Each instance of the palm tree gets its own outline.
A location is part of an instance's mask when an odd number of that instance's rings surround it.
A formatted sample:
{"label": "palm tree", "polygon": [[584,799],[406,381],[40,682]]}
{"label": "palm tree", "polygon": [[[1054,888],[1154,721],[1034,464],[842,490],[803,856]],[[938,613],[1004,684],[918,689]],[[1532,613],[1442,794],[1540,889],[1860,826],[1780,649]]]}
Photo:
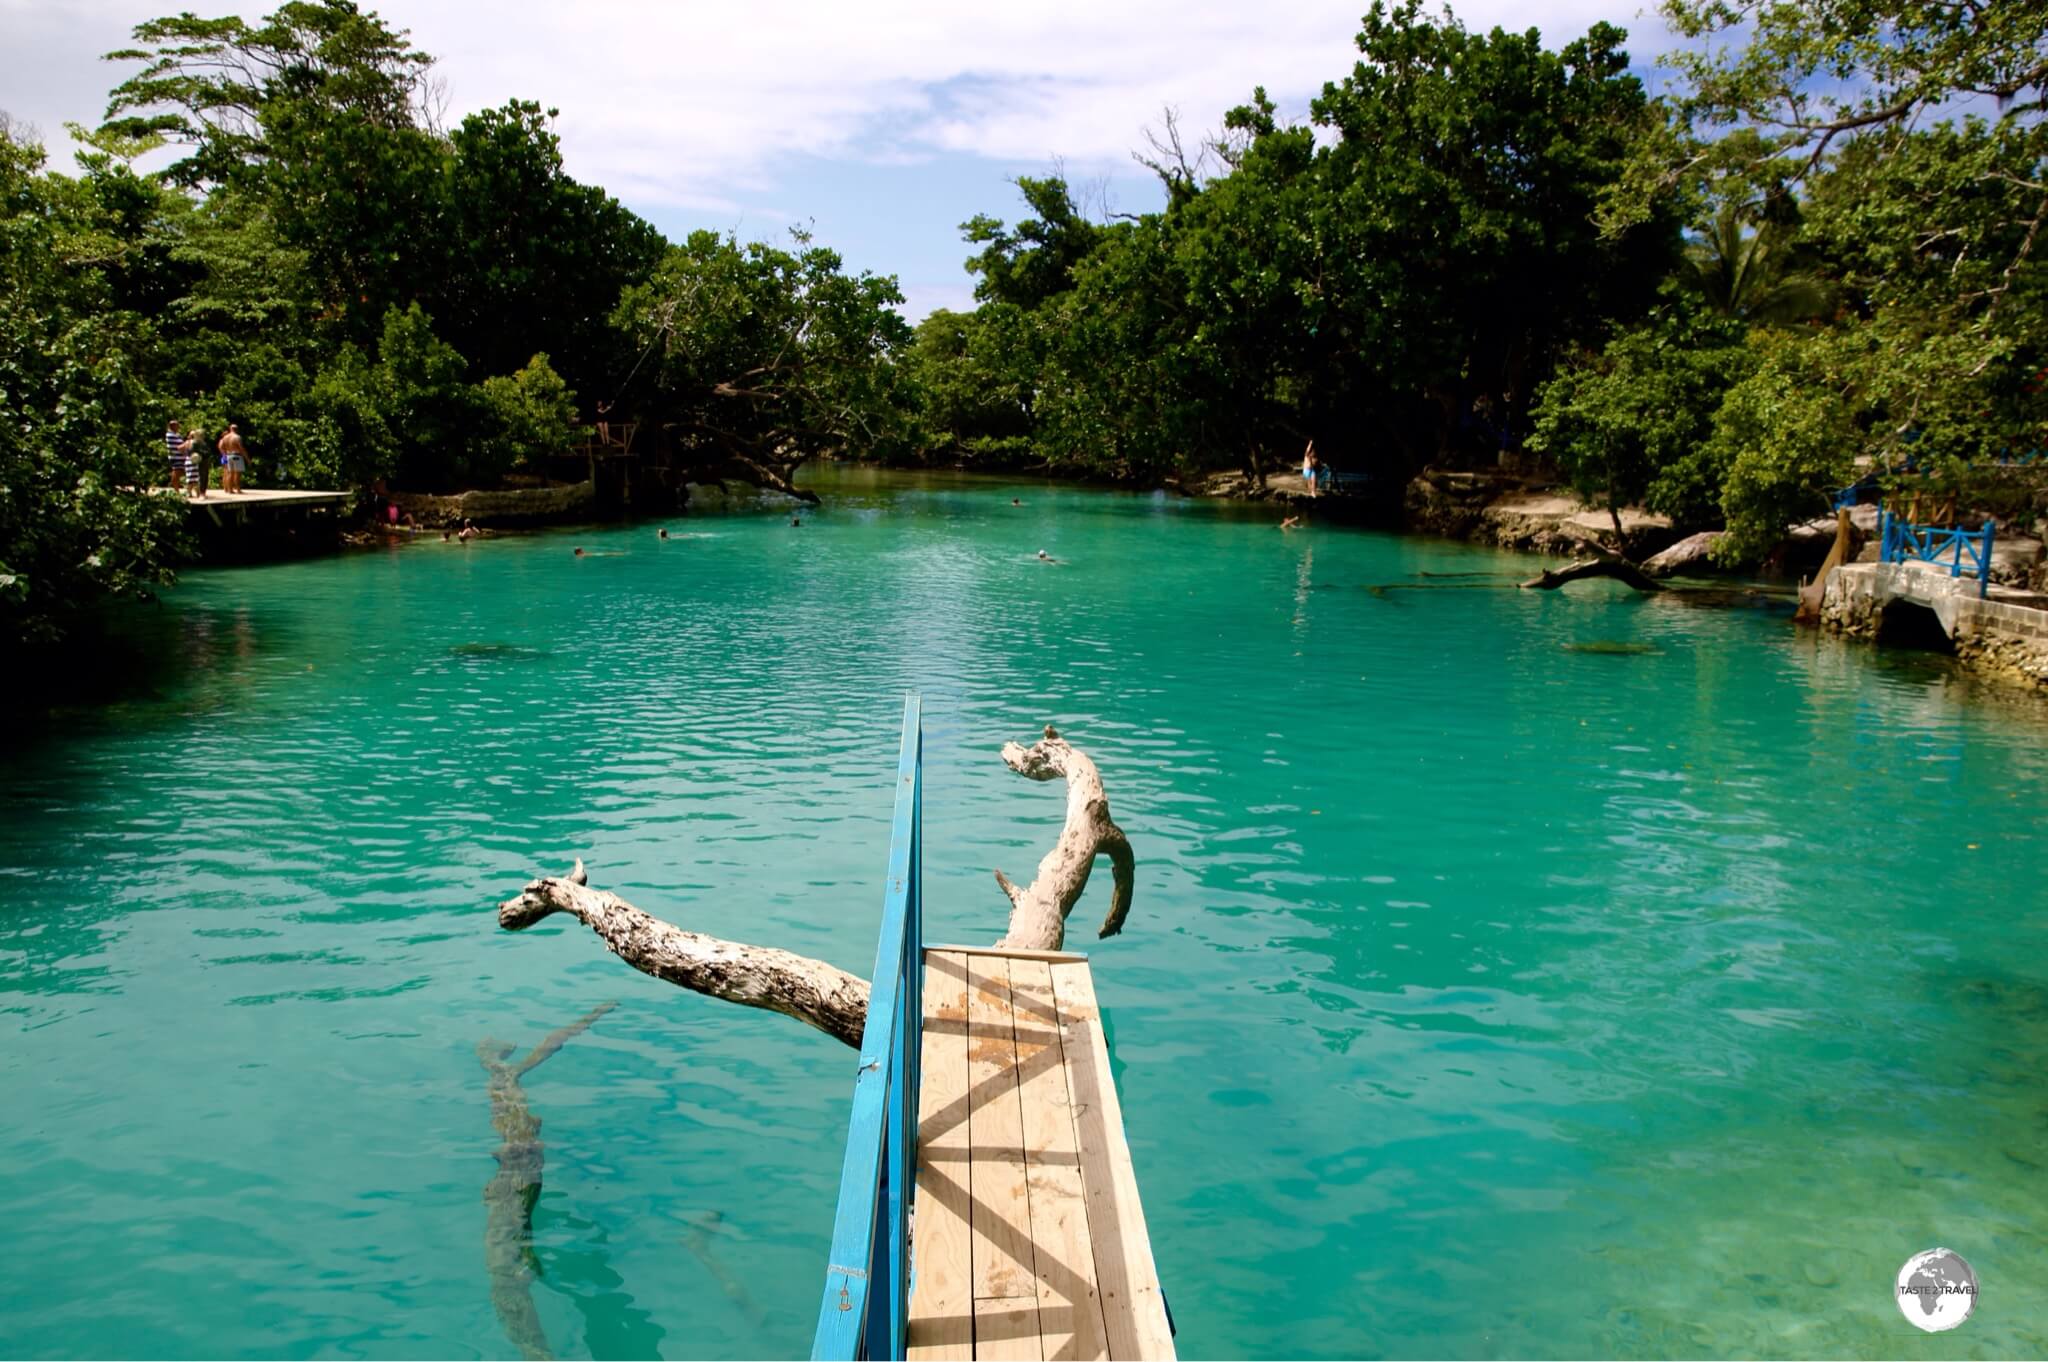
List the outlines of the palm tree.
{"label": "palm tree", "polygon": [[1832,305],[1832,285],[1817,276],[1792,268],[1796,226],[1767,220],[1752,228],[1753,205],[1730,201],[1722,206],[1699,237],[1686,245],[1684,275],[1718,313],[1757,324],[1780,325],[1812,320],[1826,313]]}

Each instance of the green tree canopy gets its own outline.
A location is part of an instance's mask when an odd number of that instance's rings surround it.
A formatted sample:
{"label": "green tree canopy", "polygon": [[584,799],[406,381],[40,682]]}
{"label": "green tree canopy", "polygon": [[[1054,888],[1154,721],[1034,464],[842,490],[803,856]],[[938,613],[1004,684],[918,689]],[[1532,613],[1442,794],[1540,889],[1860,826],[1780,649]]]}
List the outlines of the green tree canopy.
{"label": "green tree canopy", "polygon": [[626,289],[613,320],[649,358],[631,402],[644,420],[668,428],[706,476],[741,479],[813,502],[817,498],[790,481],[798,463],[848,452],[887,457],[910,445],[915,407],[898,357],[911,341],[911,329],[894,308],[903,298],[892,278],[844,273],[840,257],[797,233],[792,251],[699,230],[668,252],[647,283]]}
{"label": "green tree canopy", "polygon": [[163,407],[148,382],[154,337],[149,321],[121,305],[156,217],[146,202],[150,189],[117,163],[100,161],[83,181],[44,173],[42,151],[0,128],[0,642],[15,644],[59,638],[82,611],[104,597],[138,595],[166,583],[179,546],[184,512],[177,499],[132,491],[163,481]]}

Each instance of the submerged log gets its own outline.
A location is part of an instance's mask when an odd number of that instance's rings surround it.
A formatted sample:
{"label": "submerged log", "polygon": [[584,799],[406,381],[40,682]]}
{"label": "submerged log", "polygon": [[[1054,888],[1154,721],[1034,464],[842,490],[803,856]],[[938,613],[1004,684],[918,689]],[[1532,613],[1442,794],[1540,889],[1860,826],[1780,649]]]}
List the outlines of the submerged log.
{"label": "submerged log", "polygon": [[[500,927],[517,932],[561,911],[589,926],[620,959],[647,974],[712,997],[791,1016],[858,1050],[870,993],[870,983],[828,963],[775,948],[731,941],[681,929],[610,893],[590,888],[581,859],[568,876],[537,879],[497,908]],[[1111,817],[1097,765],[1048,726],[1042,739],[1030,746],[1006,743],[1001,754],[1012,770],[1032,780],[1066,779],[1068,793],[1066,819],[1057,843],[1041,861],[1032,884],[1021,889],[998,869],[994,876],[1012,904],[1007,932],[996,944],[1008,949],[1061,950],[1066,920],[1085,889],[1096,856],[1108,855],[1114,876],[1110,905],[1097,934],[1104,939],[1120,932],[1131,907],[1135,864],[1129,840]]]}
{"label": "submerged log", "polygon": [[1617,558],[1595,558],[1575,561],[1560,569],[1545,569],[1537,576],[1519,583],[1520,588],[1551,590],[1581,579],[1603,577],[1619,580],[1640,592],[1653,593],[1662,591],[1662,585],[1631,563]]}
{"label": "submerged log", "polygon": [[553,1359],[531,1293],[531,1281],[540,1274],[532,1246],[532,1212],[541,1191],[545,1149],[540,1139],[541,1120],[531,1114],[521,1082],[524,1076],[617,1005],[608,1001],[547,1037],[516,1065],[507,1062],[514,1046],[487,1039],[478,1045],[478,1058],[487,1072],[493,1124],[502,1141],[494,1156],[500,1167],[483,1191],[487,1209],[484,1245],[493,1306],[508,1340],[528,1362]]}

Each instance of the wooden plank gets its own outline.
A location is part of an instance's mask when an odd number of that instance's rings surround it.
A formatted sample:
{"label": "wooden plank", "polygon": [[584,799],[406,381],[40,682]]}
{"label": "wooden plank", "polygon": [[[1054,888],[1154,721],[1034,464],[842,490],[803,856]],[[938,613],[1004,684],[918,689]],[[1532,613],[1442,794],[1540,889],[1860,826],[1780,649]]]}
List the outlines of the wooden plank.
{"label": "wooden plank", "polygon": [[948,944],[934,944],[927,946],[929,950],[968,955],[998,956],[1011,959],[1074,962],[1084,961],[1088,958],[1086,954],[1077,952],[1022,949],[1013,949],[997,946],[979,946]]}
{"label": "wooden plank", "polygon": [[974,1306],[975,1346],[974,1357],[978,1359],[1005,1359],[1041,1362],[1044,1356],[1038,1329],[1038,1310],[1034,1297],[977,1300]]}
{"label": "wooden plank", "polygon": [[1175,1353],[1112,1076],[1091,975],[1086,964],[1052,964],[1050,968],[1058,1011],[1065,1026],[1065,1043],[1078,1149],[1110,1356],[1121,1359],[1172,1359]]}
{"label": "wooden plank", "polygon": [[1022,1132],[1008,961],[996,957],[968,956],[968,1064],[970,1091],[972,1289],[977,1300],[1034,1299],[1036,1292]]}
{"label": "wooden plank", "polygon": [[1013,958],[1010,965],[1031,1225],[1045,1359],[1106,1359],[1109,1354],[1103,1311],[1097,1288],[1084,1185],[1081,1175],[1064,1052],[1049,963]]}
{"label": "wooden plank", "polygon": [[912,1359],[965,1359],[974,1357],[972,1275],[969,1244],[970,1156],[968,1108],[967,965],[963,955],[926,951],[924,1009],[913,1253],[913,1281],[907,1354]]}

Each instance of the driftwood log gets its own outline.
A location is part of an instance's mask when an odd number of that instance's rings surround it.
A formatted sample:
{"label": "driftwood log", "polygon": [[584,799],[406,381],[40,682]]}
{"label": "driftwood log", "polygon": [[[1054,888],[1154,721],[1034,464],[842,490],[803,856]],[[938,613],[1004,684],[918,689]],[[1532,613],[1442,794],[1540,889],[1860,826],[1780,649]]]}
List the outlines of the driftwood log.
{"label": "driftwood log", "polygon": [[514,1046],[488,1039],[478,1044],[478,1057],[486,1072],[494,1126],[502,1142],[494,1154],[500,1168],[483,1190],[487,1211],[484,1246],[493,1306],[508,1339],[528,1362],[553,1359],[530,1290],[539,1269],[532,1248],[532,1212],[540,1194],[544,1162],[540,1119],[530,1112],[521,1079],[616,1005],[608,1001],[547,1037],[517,1064],[507,1063]]}
{"label": "driftwood log", "polygon": [[1555,589],[1573,581],[1589,578],[1603,577],[1619,580],[1640,592],[1653,593],[1663,590],[1662,585],[1633,564],[1618,558],[1594,558],[1574,561],[1559,569],[1545,569],[1537,576],[1521,582],[1519,586],[1525,589]]}
{"label": "driftwood log", "polygon": [[[592,929],[615,955],[646,974],[706,995],[791,1016],[858,1050],[870,995],[870,982],[828,963],[775,948],[730,941],[681,929],[610,893],[591,888],[582,860],[568,876],[537,879],[497,908],[500,927],[516,932],[557,913],[568,913]],[[996,944],[1012,949],[1062,950],[1066,920],[1085,889],[1096,856],[1109,856],[1114,880],[1111,902],[1097,935],[1105,938],[1119,933],[1131,907],[1135,862],[1128,839],[1112,818],[1096,763],[1048,727],[1042,739],[1027,747],[1013,741],[1002,748],[1002,759],[1017,773],[1034,780],[1066,779],[1068,795],[1065,823],[1053,849],[1041,861],[1034,881],[1021,889],[998,869],[994,875],[1011,903],[1008,929]]]}
{"label": "driftwood log", "polygon": [[1105,854],[1110,858],[1113,877],[1111,902],[1097,935],[1104,939],[1119,933],[1130,908],[1134,878],[1134,856],[1127,838],[1110,816],[1106,794],[1095,762],[1065,742],[1050,725],[1041,740],[1029,747],[1013,742],[1005,744],[1001,756],[1014,772],[1040,782],[1065,777],[1069,804],[1057,844],[1041,860],[1033,883],[1021,890],[998,868],[993,875],[1013,905],[1008,930],[997,944],[1014,949],[1059,950],[1063,947],[1066,918],[1085,890],[1096,856]]}

